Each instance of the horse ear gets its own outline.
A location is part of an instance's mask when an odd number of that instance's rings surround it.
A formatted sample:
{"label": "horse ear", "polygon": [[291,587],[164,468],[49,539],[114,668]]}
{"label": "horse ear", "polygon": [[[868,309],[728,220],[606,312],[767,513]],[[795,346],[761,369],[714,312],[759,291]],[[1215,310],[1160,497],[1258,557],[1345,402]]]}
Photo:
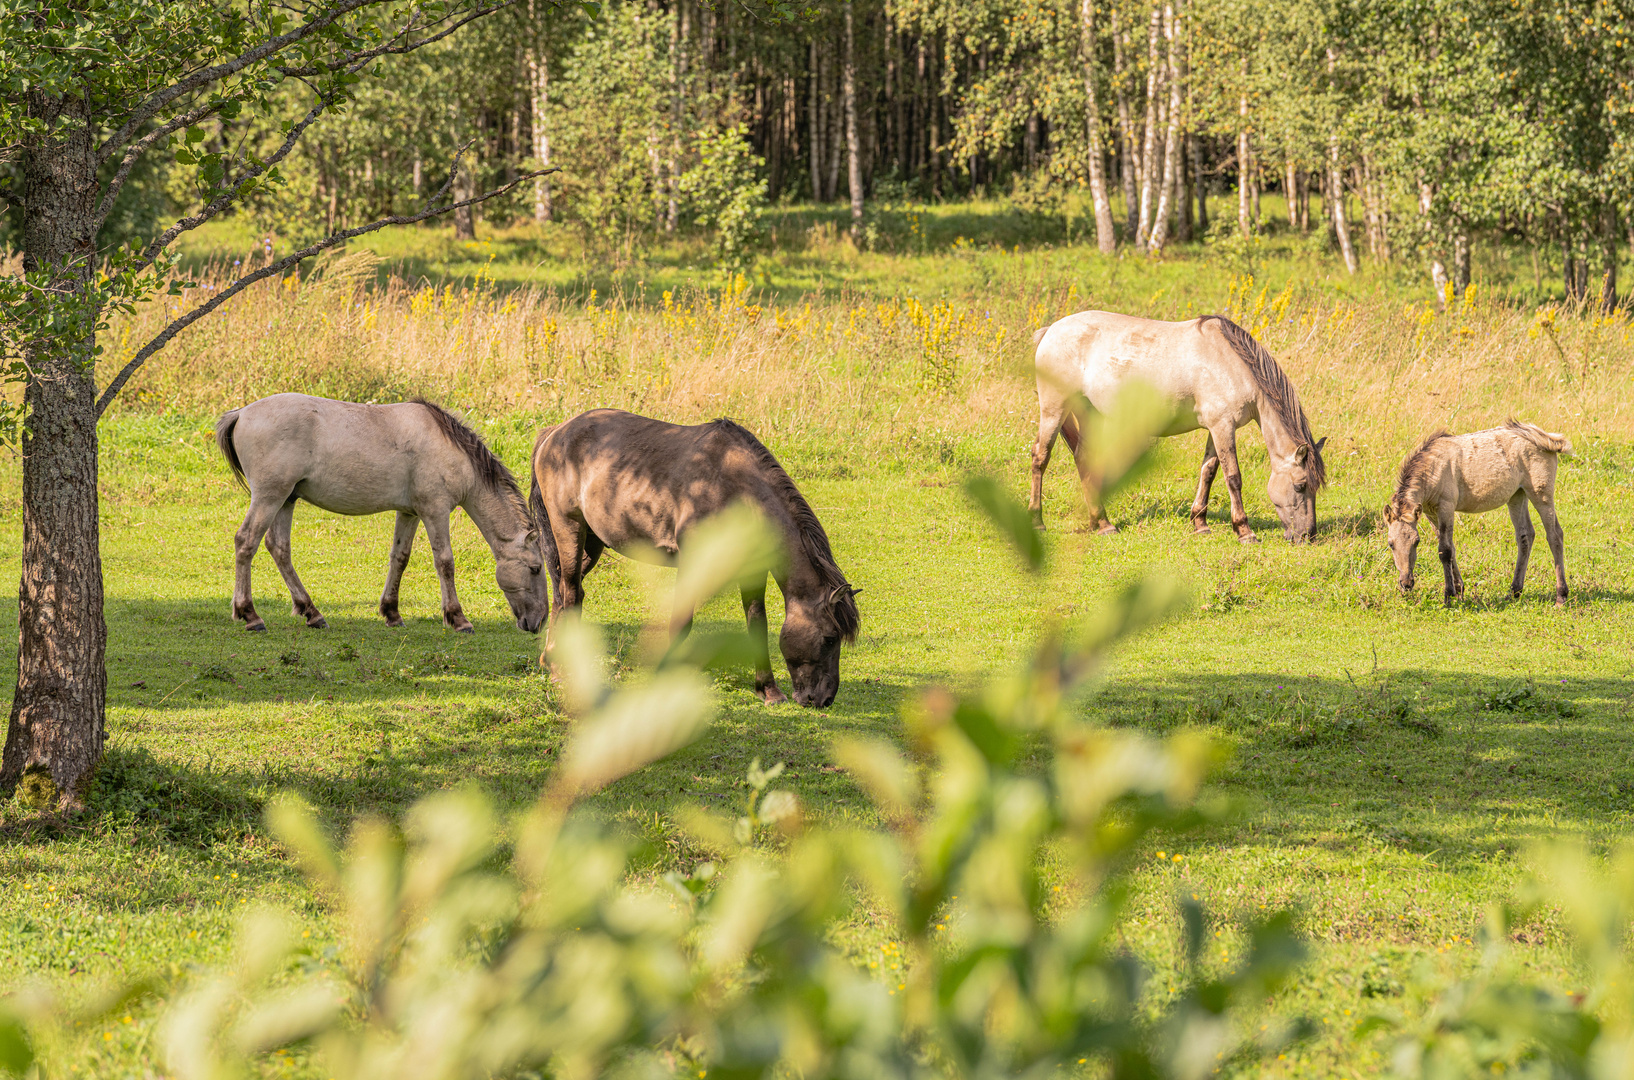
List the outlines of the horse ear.
{"label": "horse ear", "polygon": [[1319,453],[1323,450],[1328,439],[1328,437],[1324,437],[1317,441],[1314,447],[1315,451]]}
{"label": "horse ear", "polygon": [[525,538],[525,543],[531,546],[535,546],[539,544],[541,535],[539,530],[536,528],[529,531]]}
{"label": "horse ear", "polygon": [[1392,524],[1396,519],[1397,515],[1394,503],[1387,503],[1383,511],[1383,519],[1386,524]]}
{"label": "horse ear", "polygon": [[1296,463],[1303,464],[1308,460],[1311,449],[1310,445],[1300,444],[1296,450],[1295,457]]}

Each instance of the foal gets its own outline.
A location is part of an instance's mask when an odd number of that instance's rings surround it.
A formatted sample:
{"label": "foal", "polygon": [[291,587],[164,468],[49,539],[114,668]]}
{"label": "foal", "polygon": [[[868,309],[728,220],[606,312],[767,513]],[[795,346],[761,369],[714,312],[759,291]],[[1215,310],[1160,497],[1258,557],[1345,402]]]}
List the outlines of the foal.
{"label": "foal", "polygon": [[1399,574],[1399,586],[1404,593],[1413,589],[1420,512],[1425,509],[1437,524],[1439,556],[1444,570],[1446,603],[1464,593],[1453,544],[1454,513],[1484,513],[1507,503],[1515,531],[1518,555],[1510,594],[1520,597],[1535,534],[1526,503],[1529,498],[1542,521],[1556,571],[1556,603],[1563,604],[1568,594],[1563,555],[1563,534],[1555,514],[1554,493],[1558,454],[1572,452],[1566,436],[1546,432],[1534,425],[1510,420],[1502,427],[1456,436],[1441,431],[1431,434],[1403,464],[1397,489],[1384,511],[1388,540]]}

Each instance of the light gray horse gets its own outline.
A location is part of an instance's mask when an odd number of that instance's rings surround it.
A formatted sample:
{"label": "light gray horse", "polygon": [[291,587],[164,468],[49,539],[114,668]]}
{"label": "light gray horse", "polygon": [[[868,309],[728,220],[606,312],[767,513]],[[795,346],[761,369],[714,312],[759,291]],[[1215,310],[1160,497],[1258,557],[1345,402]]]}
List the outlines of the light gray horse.
{"label": "light gray horse", "polygon": [[456,595],[449,518],[455,505],[464,508],[495,554],[497,580],[522,631],[535,632],[549,611],[549,598],[540,539],[513,475],[471,428],[437,405],[422,400],[386,405],[366,405],[290,393],[270,396],[221,416],[215,428],[217,445],[251,496],[250,508],[236,536],[236,572],[232,614],[254,632],[266,629],[251,600],[251,565],[262,536],[292,595],[294,611],[316,629],[327,625],[297,575],[291,559],[290,535],[297,498],[335,513],[357,516],[396,511],[396,528],[380,610],[390,627],[403,625],[398,606],[400,580],[411,554],[417,520],[424,522],[440,583],[444,623],[459,632],[473,631]]}
{"label": "light gray horse", "polygon": [[1528,509],[1528,499],[1538,512],[1556,568],[1556,604],[1563,604],[1569,595],[1564,567],[1563,532],[1556,516],[1554,492],[1558,456],[1573,451],[1567,437],[1511,419],[1502,427],[1455,436],[1441,430],[1430,435],[1402,465],[1397,488],[1383,515],[1403,594],[1414,589],[1419,517],[1426,513],[1436,525],[1439,557],[1444,569],[1444,604],[1464,593],[1464,583],[1457,564],[1453,535],[1456,513],[1483,513],[1507,504],[1516,535],[1517,559],[1510,594],[1517,599],[1522,591],[1535,534]]}
{"label": "light gray horse", "polygon": [[[1064,435],[1084,477],[1094,466],[1079,454],[1079,433],[1068,402],[1080,393],[1094,410],[1109,410],[1126,380],[1140,380],[1169,397],[1177,416],[1162,436],[1180,435],[1203,427],[1208,432],[1198,490],[1189,514],[1196,532],[1205,532],[1209,492],[1217,470],[1223,465],[1230,495],[1232,524],[1241,542],[1257,542],[1243,506],[1234,432],[1251,421],[1258,421],[1271,461],[1268,493],[1289,541],[1308,541],[1315,524],[1315,493],[1326,481],[1321,451],[1327,439],[1315,440],[1294,388],[1270,354],[1245,329],[1218,315],[1173,324],[1102,311],[1087,311],[1064,318],[1035,334],[1035,364],[1040,411],[1039,429],[1032,457],[1030,507],[1036,524],[1042,528],[1042,484],[1057,433]],[[1100,506],[1090,506],[1091,517],[1104,535],[1117,532]]]}

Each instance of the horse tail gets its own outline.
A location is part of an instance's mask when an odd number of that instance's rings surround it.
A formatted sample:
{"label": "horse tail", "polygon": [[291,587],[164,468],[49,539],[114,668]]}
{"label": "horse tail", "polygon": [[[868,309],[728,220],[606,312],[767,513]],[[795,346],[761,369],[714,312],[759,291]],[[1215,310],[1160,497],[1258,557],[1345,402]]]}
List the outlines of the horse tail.
{"label": "horse tail", "polygon": [[536,439],[531,460],[531,479],[528,503],[528,510],[534,526],[540,532],[542,552],[555,594],[559,598],[562,587],[562,581],[559,552],[539,480],[538,463],[538,450],[548,436],[557,429],[553,426],[541,430]]}
{"label": "horse tail", "polygon": [[215,426],[215,440],[218,448],[225,458],[239,484],[248,489],[245,473],[233,441],[233,432],[241,411],[236,409],[226,413],[219,418]]}
{"label": "horse tail", "polygon": [[1566,435],[1547,432],[1536,425],[1509,418],[1504,426],[1545,452],[1570,456],[1574,451]]}
{"label": "horse tail", "polygon": [[1035,348],[1036,348],[1051,327],[1046,326],[1038,329],[1033,333],[1032,338]]}

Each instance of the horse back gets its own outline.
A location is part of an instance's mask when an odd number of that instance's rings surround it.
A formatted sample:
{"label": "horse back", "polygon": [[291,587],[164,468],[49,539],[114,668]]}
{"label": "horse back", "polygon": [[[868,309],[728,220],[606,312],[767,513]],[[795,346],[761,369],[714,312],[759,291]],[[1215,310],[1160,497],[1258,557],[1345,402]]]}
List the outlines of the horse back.
{"label": "horse back", "polygon": [[1086,311],[1065,317],[1048,327],[1039,338],[1034,360],[1040,395],[1082,393],[1098,410],[1108,409],[1125,383],[1136,380],[1148,384],[1179,405],[1190,405],[1204,427],[1225,416],[1240,425],[1253,417],[1255,386],[1250,371],[1209,319],[1167,322],[1103,311]]}
{"label": "horse back", "polygon": [[617,410],[603,409],[584,413],[539,434],[533,458],[536,511],[555,519],[582,521],[598,538],[616,549],[633,544],[650,544],[673,555],[684,532],[693,524],[744,498],[764,507],[769,503],[768,478],[761,457],[728,420],[686,427]]}

